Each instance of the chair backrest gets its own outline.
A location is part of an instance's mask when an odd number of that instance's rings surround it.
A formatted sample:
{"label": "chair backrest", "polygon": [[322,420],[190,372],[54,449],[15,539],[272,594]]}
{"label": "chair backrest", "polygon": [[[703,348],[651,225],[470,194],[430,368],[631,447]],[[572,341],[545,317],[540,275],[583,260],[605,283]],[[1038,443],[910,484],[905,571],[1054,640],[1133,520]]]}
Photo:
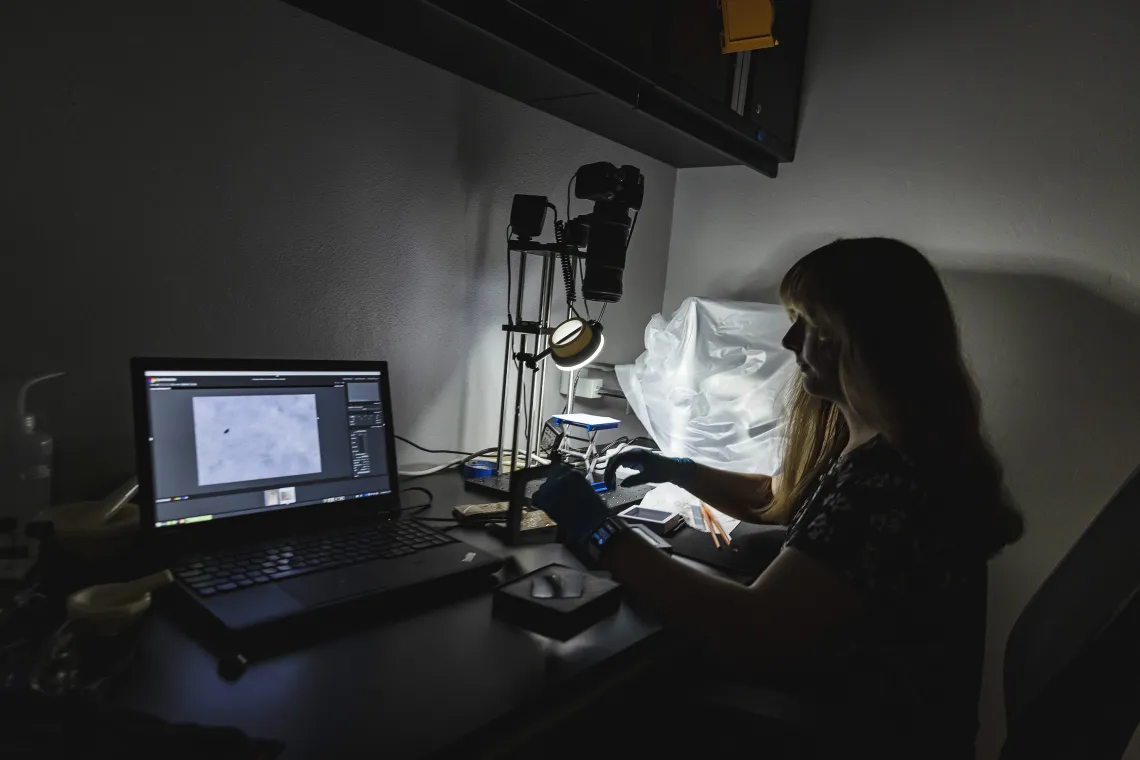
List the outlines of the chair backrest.
{"label": "chair backrest", "polygon": [[1079,757],[1083,760],[1119,760],[1140,720],[1140,586],[1140,472],[1139,468],[1104,508],[1030,600],[1016,622],[1007,644],[1004,665],[1007,740],[1002,755],[1003,760],[1049,757]]}

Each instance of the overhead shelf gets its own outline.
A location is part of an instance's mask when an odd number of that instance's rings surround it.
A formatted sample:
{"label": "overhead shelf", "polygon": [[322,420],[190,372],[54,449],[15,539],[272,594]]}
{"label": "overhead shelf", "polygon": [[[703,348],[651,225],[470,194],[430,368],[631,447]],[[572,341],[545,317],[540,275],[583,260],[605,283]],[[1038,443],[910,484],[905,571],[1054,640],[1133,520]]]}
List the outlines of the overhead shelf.
{"label": "overhead shelf", "polygon": [[[365,4],[355,0],[286,0],[294,6],[679,168],[744,164],[774,178],[778,162],[794,158],[808,11],[807,0],[777,4],[778,47],[752,52],[749,90],[738,99],[747,118],[685,80],[686,71],[671,70],[643,54],[646,47],[606,45],[604,40],[588,39],[589,24],[580,24],[563,9],[583,4],[546,3],[542,0],[385,0]],[[733,60],[712,58],[704,68],[713,72],[715,93],[720,70],[728,71]],[[724,102],[728,103],[732,76],[726,76]],[[699,0],[720,18],[713,0]],[[648,11],[650,24],[660,24],[660,17]],[[719,40],[713,37],[711,47],[719,55]],[[671,3],[645,6],[659,9]]]}

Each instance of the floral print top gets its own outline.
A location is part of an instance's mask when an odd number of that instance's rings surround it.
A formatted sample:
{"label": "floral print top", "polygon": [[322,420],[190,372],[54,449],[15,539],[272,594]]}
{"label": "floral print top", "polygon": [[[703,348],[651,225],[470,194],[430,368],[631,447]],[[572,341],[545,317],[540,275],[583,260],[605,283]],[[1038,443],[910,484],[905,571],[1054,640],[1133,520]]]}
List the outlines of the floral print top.
{"label": "floral print top", "polygon": [[809,689],[832,730],[820,733],[825,743],[834,742],[828,751],[848,754],[858,747],[881,757],[973,758],[985,632],[986,562],[968,550],[960,538],[969,533],[954,521],[953,506],[939,503],[936,489],[923,482],[909,461],[881,435],[835,460],[789,524],[785,545],[810,556],[851,581],[865,596],[867,614],[854,635],[845,635],[812,670]]}

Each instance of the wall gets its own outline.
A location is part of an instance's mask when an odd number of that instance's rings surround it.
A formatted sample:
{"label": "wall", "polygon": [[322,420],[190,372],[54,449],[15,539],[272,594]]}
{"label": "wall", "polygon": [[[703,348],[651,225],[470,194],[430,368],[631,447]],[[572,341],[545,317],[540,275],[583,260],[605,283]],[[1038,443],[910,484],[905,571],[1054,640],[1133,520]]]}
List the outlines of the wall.
{"label": "wall", "polygon": [[1140,255],[1140,99],[1140,65],[1135,8],[1123,0],[1095,0],[1077,5],[1062,0],[934,2],[817,0],[799,156],[775,181],[738,167],[679,171],[665,300],[671,310],[687,295],[769,297],[789,263],[813,247],[840,235],[890,234],[915,243],[939,263],[958,312],[966,350],[982,389],[990,433],[1007,467],[1009,484],[1028,517],[1028,536],[994,564],[990,605],[991,632],[979,757],[993,757],[1001,738],[1000,663],[1006,632],[1026,599],[1140,459]]}
{"label": "wall", "polygon": [[33,395],[43,428],[57,433],[57,498],[98,497],[133,470],[127,361],[131,355],[330,358],[384,358],[390,361],[398,431],[438,448],[493,446],[498,409],[506,290],[504,237],[513,193],[547,194],[563,205],[567,180],[580,164],[600,160],[638,165],[646,175],[646,202],[629,255],[626,297],[607,311],[605,361],[630,361],[641,351],[641,330],[662,301],[675,170],[273,0],[43,1],[6,4],[0,25],[3,170],[0,236],[0,322],[6,329],[3,375],[64,368],[69,375]]}

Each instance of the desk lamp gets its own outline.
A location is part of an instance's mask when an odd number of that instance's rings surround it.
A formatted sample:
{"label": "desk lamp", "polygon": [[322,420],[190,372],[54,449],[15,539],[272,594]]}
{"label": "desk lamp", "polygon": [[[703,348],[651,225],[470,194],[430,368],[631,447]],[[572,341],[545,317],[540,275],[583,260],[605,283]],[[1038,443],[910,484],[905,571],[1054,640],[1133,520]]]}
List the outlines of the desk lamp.
{"label": "desk lamp", "polygon": [[604,345],[603,326],[596,320],[585,321],[576,316],[568,319],[553,329],[550,335],[548,348],[539,354],[526,361],[532,369],[549,355],[558,369],[569,372],[577,370],[593,362],[603,349]]}

